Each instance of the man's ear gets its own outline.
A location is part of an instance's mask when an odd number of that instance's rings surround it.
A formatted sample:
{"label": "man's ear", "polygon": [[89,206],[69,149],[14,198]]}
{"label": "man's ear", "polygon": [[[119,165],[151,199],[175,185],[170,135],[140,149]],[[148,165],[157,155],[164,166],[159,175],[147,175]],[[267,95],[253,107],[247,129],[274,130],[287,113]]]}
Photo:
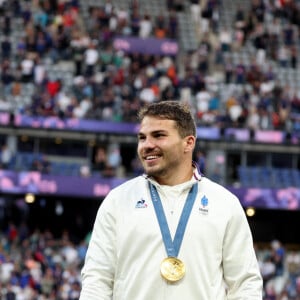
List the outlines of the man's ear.
{"label": "man's ear", "polygon": [[195,147],[196,138],[194,136],[190,135],[185,138],[185,146],[184,151],[185,153],[189,152],[193,152],[193,151]]}

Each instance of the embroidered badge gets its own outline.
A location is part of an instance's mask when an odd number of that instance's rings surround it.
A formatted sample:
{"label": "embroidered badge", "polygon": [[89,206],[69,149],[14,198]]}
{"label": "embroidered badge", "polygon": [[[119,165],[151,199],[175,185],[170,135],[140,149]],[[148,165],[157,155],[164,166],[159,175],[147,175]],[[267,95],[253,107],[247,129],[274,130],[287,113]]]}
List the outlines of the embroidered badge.
{"label": "embroidered badge", "polygon": [[142,200],[137,201],[135,208],[147,208],[148,205],[147,204],[145,200],[144,199],[140,199]]}
{"label": "embroidered badge", "polygon": [[204,195],[201,199],[201,206],[199,207],[199,211],[203,213],[203,214],[207,214],[208,212],[208,207],[207,209],[208,203],[208,198]]}

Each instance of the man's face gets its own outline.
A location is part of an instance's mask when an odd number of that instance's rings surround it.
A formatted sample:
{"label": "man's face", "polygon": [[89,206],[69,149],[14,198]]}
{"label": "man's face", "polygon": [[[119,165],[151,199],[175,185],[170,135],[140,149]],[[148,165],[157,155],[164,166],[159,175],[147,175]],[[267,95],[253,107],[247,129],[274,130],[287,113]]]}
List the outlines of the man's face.
{"label": "man's face", "polygon": [[173,120],[161,119],[147,116],[142,121],[138,136],[138,154],[145,171],[149,176],[153,176],[157,180],[165,178],[179,172],[185,166],[184,154],[187,138],[181,138]]}

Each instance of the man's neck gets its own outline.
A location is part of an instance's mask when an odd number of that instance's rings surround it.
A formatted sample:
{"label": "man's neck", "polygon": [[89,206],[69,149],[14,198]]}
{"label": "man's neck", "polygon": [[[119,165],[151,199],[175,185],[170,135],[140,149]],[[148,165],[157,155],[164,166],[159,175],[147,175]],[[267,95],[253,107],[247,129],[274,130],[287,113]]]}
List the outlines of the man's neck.
{"label": "man's neck", "polygon": [[157,177],[153,177],[153,179],[159,183],[161,185],[173,186],[178,185],[191,180],[192,176],[193,176],[194,168],[189,168],[191,169],[183,174],[179,172],[171,176],[165,176]]}

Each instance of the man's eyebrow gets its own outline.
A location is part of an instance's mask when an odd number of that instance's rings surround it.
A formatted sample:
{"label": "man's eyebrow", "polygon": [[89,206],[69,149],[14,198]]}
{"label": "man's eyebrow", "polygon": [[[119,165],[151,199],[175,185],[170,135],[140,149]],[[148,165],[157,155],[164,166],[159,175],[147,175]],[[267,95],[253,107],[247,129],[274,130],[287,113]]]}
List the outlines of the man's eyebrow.
{"label": "man's eyebrow", "polygon": [[[151,135],[158,134],[162,134],[160,133],[166,134],[167,132],[167,131],[163,129],[158,129],[160,130],[155,130],[150,132]],[[140,132],[139,131],[138,136],[142,136],[146,134],[142,132]]]}

